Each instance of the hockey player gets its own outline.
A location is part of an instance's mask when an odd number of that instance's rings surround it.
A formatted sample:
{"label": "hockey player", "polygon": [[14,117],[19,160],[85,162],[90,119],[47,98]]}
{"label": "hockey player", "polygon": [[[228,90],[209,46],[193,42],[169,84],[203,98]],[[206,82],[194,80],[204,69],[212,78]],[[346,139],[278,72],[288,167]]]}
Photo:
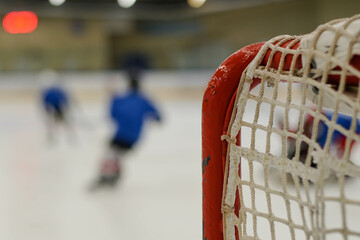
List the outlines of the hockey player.
{"label": "hockey player", "polygon": [[40,79],[43,85],[45,85],[41,92],[41,102],[45,113],[47,129],[48,141],[51,142],[54,140],[54,131],[56,126],[60,124],[64,125],[65,127],[70,128],[68,116],[69,114],[69,95],[65,89],[58,80],[58,76],[54,71],[50,70],[44,70],[40,75]]}
{"label": "hockey player", "polygon": [[[330,145],[330,150],[333,155],[340,159],[343,157],[345,151],[347,138],[340,132],[336,130],[333,131],[331,140]],[[327,137],[329,130],[328,126],[326,125],[324,121],[320,120],[318,124],[318,128],[316,141],[322,149],[325,147]],[[310,139],[312,135],[312,130],[314,122],[314,117],[306,113],[304,121],[304,133],[302,133]],[[348,130],[350,129],[352,121],[352,117],[344,114],[338,113],[336,123],[337,124]],[[295,156],[296,150],[296,139],[288,138],[288,158],[291,159]],[[302,141],[300,147],[300,161],[304,163],[306,159],[308,152],[309,145]],[[328,110],[323,110],[322,113],[330,122],[333,117],[333,112]],[[355,133],[360,135],[360,120],[357,118],[356,123]],[[350,142],[350,152],[355,142],[353,139]],[[312,168],[318,166],[312,159],[311,164]],[[296,133],[298,129],[289,129],[287,130]],[[282,129],[284,123],[280,123]]]}
{"label": "hockey player", "polygon": [[102,161],[99,179],[92,188],[93,189],[106,185],[113,186],[117,183],[120,175],[121,167],[121,161],[129,150],[133,149],[140,138],[143,128],[144,123],[148,120],[154,120],[160,122],[161,118],[159,112],[154,105],[141,91],[138,76],[135,72],[129,72],[129,90],[124,94],[114,93],[111,99],[109,113],[111,119],[115,127],[115,131],[111,139],[105,156]]}

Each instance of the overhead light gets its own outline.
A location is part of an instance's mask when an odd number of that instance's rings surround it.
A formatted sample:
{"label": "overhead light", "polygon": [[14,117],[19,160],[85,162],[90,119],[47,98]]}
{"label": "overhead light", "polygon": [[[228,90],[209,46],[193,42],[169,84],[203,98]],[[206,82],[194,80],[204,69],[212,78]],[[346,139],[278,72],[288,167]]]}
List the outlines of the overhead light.
{"label": "overhead light", "polygon": [[52,4],[54,6],[58,6],[62,5],[65,1],[66,0],[49,0],[50,4]]}
{"label": "overhead light", "polygon": [[187,0],[187,1],[189,5],[190,6],[194,8],[199,8],[199,7],[203,6],[206,1],[207,0]]}
{"label": "overhead light", "polygon": [[133,6],[135,4],[136,0],[117,0],[119,5],[124,8],[129,8]]}
{"label": "overhead light", "polygon": [[6,14],[3,19],[2,24],[5,31],[12,34],[17,34],[30,33],[34,31],[37,27],[38,23],[38,19],[37,15],[33,12],[29,11],[15,11]]}

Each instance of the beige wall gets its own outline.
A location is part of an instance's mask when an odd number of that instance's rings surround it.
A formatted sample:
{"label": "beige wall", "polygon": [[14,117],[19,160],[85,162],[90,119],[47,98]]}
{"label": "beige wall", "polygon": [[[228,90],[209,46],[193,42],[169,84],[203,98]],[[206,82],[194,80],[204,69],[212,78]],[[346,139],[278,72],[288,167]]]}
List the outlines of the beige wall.
{"label": "beige wall", "polygon": [[14,69],[27,70],[46,68],[65,69],[100,69],[104,68],[108,65],[107,58],[107,54],[106,35],[101,22],[95,21],[86,21],[83,33],[77,35],[72,33],[70,20],[39,19],[39,24],[37,29],[31,34],[20,34],[12,35],[0,30],[0,70],[10,70]]}
{"label": "beige wall", "polygon": [[[237,10],[186,19],[184,23],[188,25],[192,24],[198,27],[199,31],[163,33],[153,33],[130,30],[116,34],[107,29],[108,22],[91,20],[86,20],[84,34],[76,35],[70,31],[71,20],[57,19],[41,19],[38,29],[33,34],[17,35],[11,35],[0,30],[0,70],[35,70],[47,67],[67,70],[72,69],[91,70],[107,69],[118,65],[111,62],[114,56],[121,58],[128,52],[142,52],[149,56],[152,67],[162,69],[195,68],[214,68],[232,52],[244,46],[254,42],[265,41],[277,35],[284,34],[304,34],[313,30],[318,25],[335,18],[351,16],[360,12],[360,0],[294,0],[269,4]],[[182,21],[170,22],[165,23],[181,24]],[[118,20],[113,22],[112,26],[119,24]],[[134,27],[139,26],[135,21]]]}
{"label": "beige wall", "polygon": [[119,53],[139,49],[151,56],[154,68],[189,68],[214,67],[218,65],[230,54],[238,49],[251,43],[268,40],[276,35],[287,34],[299,35],[308,33],[312,31],[320,24],[336,18],[340,18],[354,15],[360,13],[360,0],[299,0],[294,1],[281,2],[269,4],[221,13],[218,13],[191,19],[195,24],[200,24],[201,30],[199,33],[191,35],[162,35],[158,36],[141,33],[136,33],[126,36],[122,36],[118,38],[118,49]]}

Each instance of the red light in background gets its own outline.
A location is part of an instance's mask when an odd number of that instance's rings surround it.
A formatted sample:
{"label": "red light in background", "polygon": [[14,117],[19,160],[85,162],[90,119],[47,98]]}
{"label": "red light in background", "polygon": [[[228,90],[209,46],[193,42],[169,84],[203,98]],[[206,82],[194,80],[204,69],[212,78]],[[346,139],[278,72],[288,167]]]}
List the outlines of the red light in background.
{"label": "red light in background", "polygon": [[15,11],[6,14],[3,19],[2,24],[5,31],[12,34],[26,33],[30,33],[34,31],[37,27],[38,23],[38,19],[37,15],[33,12],[29,11]]}

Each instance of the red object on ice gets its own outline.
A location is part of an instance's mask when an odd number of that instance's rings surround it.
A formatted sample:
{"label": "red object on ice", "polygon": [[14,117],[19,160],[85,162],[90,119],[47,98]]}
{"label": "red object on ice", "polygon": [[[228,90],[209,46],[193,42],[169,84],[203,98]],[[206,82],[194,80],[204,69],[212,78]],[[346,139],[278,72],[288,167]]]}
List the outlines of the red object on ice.
{"label": "red object on ice", "polygon": [[[272,68],[279,69],[282,54],[280,51],[276,51],[271,61],[270,67]],[[282,70],[289,70],[291,66],[291,64],[293,60],[294,55],[292,54],[287,54],[285,57],[284,62],[284,66],[283,64]],[[300,69],[302,68],[301,55],[298,55],[294,65],[295,69]],[[268,50],[261,64],[261,65],[265,66],[270,57],[270,56],[272,52],[271,50]],[[283,48],[287,48],[290,44],[293,44],[294,39],[292,39],[280,45],[279,46]],[[300,42],[298,42],[289,48],[295,50],[299,48],[300,44]]]}
{"label": "red object on ice", "polygon": [[[202,110],[202,157],[203,177],[202,181],[203,189],[203,239],[212,240],[218,240],[223,239],[222,213],[221,211],[223,187],[223,183],[227,150],[227,141],[221,141],[221,136],[227,133],[228,128],[237,92],[238,85],[242,74],[248,65],[259,52],[264,43],[258,43],[242,48],[233,54],[222,63],[212,77],[204,94]],[[280,53],[276,53],[271,61],[271,67],[278,68],[281,57]],[[284,69],[289,69],[293,58],[293,54],[285,57]],[[250,87],[251,89],[257,86],[262,80],[255,77]],[[302,68],[300,56],[296,61],[295,68]],[[240,208],[240,201],[237,196],[235,200],[235,210]],[[262,63],[265,66],[271,54],[267,53]],[[300,44],[295,44],[291,49],[297,49]],[[290,41],[283,44],[282,47],[285,47],[292,42]],[[237,145],[240,144],[240,136],[238,135]],[[236,239],[238,239],[238,233],[236,233]]]}
{"label": "red object on ice", "polygon": [[34,31],[37,27],[38,23],[38,19],[37,15],[33,12],[29,11],[14,11],[6,14],[3,19],[2,24],[5,31],[12,34],[30,33]]}
{"label": "red object on ice", "polygon": [[[243,48],[234,53],[221,64],[212,77],[204,94],[202,109],[202,171],[203,175],[202,179],[203,193],[203,240],[219,240],[223,239],[222,199],[227,149],[227,141],[222,141],[221,136],[226,134],[231,116],[237,92],[240,79],[243,72],[249,64],[259,52],[264,43],[257,43]],[[261,65],[266,66],[269,60],[270,68],[279,69],[281,58],[281,51],[276,52],[271,58],[270,49],[262,60]],[[282,70],[289,70],[293,61],[294,55],[289,53],[285,58],[283,63]],[[360,70],[360,57],[356,55],[351,60],[350,65]],[[349,85],[356,85],[359,80],[357,77],[347,76],[346,80]],[[294,63],[294,69],[301,69],[303,65],[299,54]],[[250,90],[258,85],[262,79],[254,78],[250,86]],[[328,82],[339,81],[339,75],[328,75]],[[238,196],[236,193],[235,206],[235,212],[237,212],[240,206]],[[294,40],[290,40],[279,46],[285,48]],[[299,43],[295,43],[289,48],[294,50],[299,48]],[[235,228],[236,239],[239,239],[238,233]],[[238,134],[237,144],[240,144],[240,138]],[[239,175],[241,173],[239,168]]]}
{"label": "red object on ice", "polygon": [[[221,135],[226,134],[236,94],[236,90],[238,86],[242,73],[261,48],[263,43],[248,46],[236,52],[223,62],[217,70],[209,83],[204,95],[202,111],[202,141],[203,149],[202,154],[203,178],[202,182],[203,188],[203,239],[212,240],[218,240],[223,239],[222,230],[222,220],[221,205],[227,146],[227,141],[221,141]],[[252,85],[253,88],[260,82],[255,80]],[[239,207],[239,203],[237,199],[237,207]]]}

